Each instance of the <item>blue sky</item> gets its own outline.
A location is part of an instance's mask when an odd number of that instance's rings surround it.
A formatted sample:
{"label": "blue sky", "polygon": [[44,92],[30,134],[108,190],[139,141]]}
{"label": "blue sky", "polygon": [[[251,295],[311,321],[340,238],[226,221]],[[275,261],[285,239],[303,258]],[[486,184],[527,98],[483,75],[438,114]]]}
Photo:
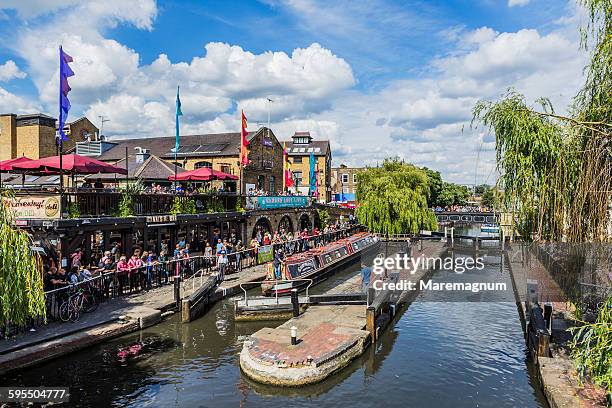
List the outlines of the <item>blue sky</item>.
{"label": "blue sky", "polygon": [[111,137],[146,137],[172,134],[175,85],[181,84],[184,113],[183,133],[228,131],[238,128],[237,109],[244,109],[252,125],[266,120],[268,108],[272,113],[272,128],[280,139],[287,139],[295,130],[309,130],[318,138],[331,139],[335,164],[370,165],[392,154],[441,171],[445,178],[464,183],[494,181],[493,140],[485,129],[469,129],[470,109],[477,100],[496,98],[509,87],[515,87],[530,99],[548,95],[562,111],[582,82],[583,53],[578,49],[577,29],[582,13],[573,1],[552,0],[346,1],[299,0],[219,1],[89,0],[0,0],[0,112],[42,111],[55,116],[56,50],[59,43],[75,58],[71,118],[87,115],[96,124],[101,114],[112,120],[104,125]]}

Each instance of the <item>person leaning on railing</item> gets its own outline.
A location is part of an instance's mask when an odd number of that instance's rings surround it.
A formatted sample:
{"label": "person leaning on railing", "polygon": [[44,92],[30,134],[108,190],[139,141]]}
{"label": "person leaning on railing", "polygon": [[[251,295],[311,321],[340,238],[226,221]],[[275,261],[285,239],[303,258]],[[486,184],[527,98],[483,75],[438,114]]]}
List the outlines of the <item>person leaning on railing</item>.
{"label": "person leaning on railing", "polygon": [[123,294],[123,290],[126,285],[127,287],[129,276],[129,270],[130,268],[125,254],[122,254],[116,266],[118,282],[118,288],[119,294]]}

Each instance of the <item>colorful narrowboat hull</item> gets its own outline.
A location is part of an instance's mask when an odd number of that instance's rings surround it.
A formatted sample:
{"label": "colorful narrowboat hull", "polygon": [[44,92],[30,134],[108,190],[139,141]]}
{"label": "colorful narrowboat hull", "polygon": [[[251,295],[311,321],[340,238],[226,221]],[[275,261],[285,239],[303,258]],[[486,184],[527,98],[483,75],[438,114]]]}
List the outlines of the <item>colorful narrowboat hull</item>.
{"label": "colorful narrowboat hull", "polygon": [[261,286],[263,294],[267,296],[277,296],[289,295],[293,289],[303,290],[309,285],[318,283],[347,265],[376,255],[380,247],[380,242],[378,238],[368,232],[361,232],[322,247],[317,247],[306,252],[293,255],[287,258],[281,274],[281,279],[275,279],[273,268],[271,268],[268,276]]}

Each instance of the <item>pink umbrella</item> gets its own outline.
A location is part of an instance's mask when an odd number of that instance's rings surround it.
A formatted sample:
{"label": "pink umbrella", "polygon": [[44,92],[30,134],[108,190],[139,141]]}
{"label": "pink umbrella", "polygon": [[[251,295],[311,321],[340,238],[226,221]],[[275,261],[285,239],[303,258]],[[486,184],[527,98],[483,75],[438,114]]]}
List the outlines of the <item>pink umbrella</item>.
{"label": "pink umbrella", "polygon": [[[127,170],[95,159],[75,154],[69,154],[62,157],[62,171],[68,174],[86,174],[109,173],[127,174]],[[60,170],[59,156],[53,156],[13,165],[13,169],[18,170],[22,170],[37,172],[44,172],[50,174],[58,174]]]}
{"label": "pink umbrella", "polygon": [[27,157],[23,156],[17,158],[0,161],[0,172],[9,172],[13,170],[13,165],[30,162],[33,160]]}
{"label": "pink umbrella", "polygon": [[176,176],[169,176],[167,180],[174,181],[200,181],[223,180],[236,180],[239,178],[237,176],[219,171],[206,167],[201,168],[181,173]]}

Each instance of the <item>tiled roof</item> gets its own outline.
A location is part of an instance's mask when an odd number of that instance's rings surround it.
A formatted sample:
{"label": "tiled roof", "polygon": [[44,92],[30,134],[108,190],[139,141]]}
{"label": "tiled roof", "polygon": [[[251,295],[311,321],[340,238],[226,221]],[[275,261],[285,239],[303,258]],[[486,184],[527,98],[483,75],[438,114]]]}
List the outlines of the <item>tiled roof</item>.
{"label": "tiled roof", "polygon": [[303,155],[305,156],[310,155],[311,151],[315,156],[326,156],[330,148],[329,141],[325,140],[321,140],[317,141],[312,141],[307,144],[296,144],[290,141],[280,143],[286,143],[287,152],[289,156],[298,156]]}
{"label": "tiled roof", "polygon": [[[180,148],[177,155],[179,158],[188,157],[206,157],[229,156],[238,156],[240,148],[240,132],[229,133],[190,135],[180,136]],[[115,161],[119,160],[125,156],[125,149],[127,146],[129,154],[133,154],[135,147],[139,147],[146,148],[150,154],[157,156],[164,159],[174,159],[174,154],[173,150],[175,143],[175,137],[156,137],[152,138],[122,139],[108,140],[117,145],[96,158],[105,161]],[[254,136],[256,132],[249,132],[249,140]]]}
{"label": "tiled roof", "polygon": [[[128,157],[128,178],[132,179],[139,178],[146,180],[167,180],[167,177],[174,174],[174,165],[170,162],[161,159],[155,155],[149,155],[149,157],[145,159],[143,163],[137,163],[136,154],[130,154]],[[86,177],[94,180],[99,178],[103,180],[120,179],[125,177],[125,175],[105,174],[97,174]],[[114,164],[118,167],[125,168],[125,157]],[[177,166],[177,173],[181,173],[185,170]]]}

